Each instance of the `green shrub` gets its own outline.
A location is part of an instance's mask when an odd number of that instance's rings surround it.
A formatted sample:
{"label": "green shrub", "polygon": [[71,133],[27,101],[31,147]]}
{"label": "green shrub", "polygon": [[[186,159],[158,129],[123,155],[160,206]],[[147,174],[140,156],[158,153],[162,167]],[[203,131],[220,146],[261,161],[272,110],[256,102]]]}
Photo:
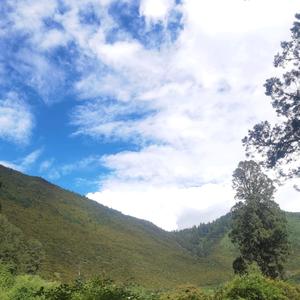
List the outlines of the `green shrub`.
{"label": "green shrub", "polygon": [[100,278],[96,278],[85,282],[77,281],[71,285],[66,284],[62,284],[51,289],[46,291],[41,291],[41,295],[45,297],[44,299],[55,300],[155,300],[159,298],[151,297],[151,293],[147,294],[144,290],[142,294],[140,290],[127,286],[116,284],[112,280]]}
{"label": "green shrub", "polygon": [[44,280],[38,276],[28,275],[20,275],[15,277],[15,280],[13,286],[12,286],[6,291],[7,299],[12,300],[42,300],[46,298],[40,293],[40,289],[46,290],[52,288],[55,284],[51,282],[48,282]]}
{"label": "green shrub", "polygon": [[224,286],[224,287],[217,291],[214,297],[214,300],[300,300],[300,290],[297,288],[285,282],[277,280],[273,280],[265,277],[258,272],[254,272],[247,275],[242,276],[238,276]]}
{"label": "green shrub", "polygon": [[83,285],[82,289],[75,293],[72,299],[77,300],[129,300],[127,299],[133,300],[137,300],[141,299],[140,297],[125,286],[119,285],[108,279],[97,278],[87,282],[87,283]]}
{"label": "green shrub", "polygon": [[73,287],[67,284],[62,284],[60,285],[48,290],[46,290],[42,288],[39,292],[38,294],[43,295],[45,299],[54,300],[71,300],[75,291]]}
{"label": "green shrub", "polygon": [[209,300],[210,298],[209,296],[204,294],[202,290],[194,286],[188,286],[183,286],[179,287],[173,291],[163,293],[160,298],[160,300]]}
{"label": "green shrub", "polygon": [[9,270],[9,266],[8,266],[1,264],[0,265],[0,290],[7,289],[13,286],[14,282],[14,278],[10,271]]}

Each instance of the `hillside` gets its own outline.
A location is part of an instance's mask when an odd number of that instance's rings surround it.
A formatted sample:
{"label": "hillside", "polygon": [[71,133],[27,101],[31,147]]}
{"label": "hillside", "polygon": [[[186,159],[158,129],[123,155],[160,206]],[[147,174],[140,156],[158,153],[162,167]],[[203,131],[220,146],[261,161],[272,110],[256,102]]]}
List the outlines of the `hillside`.
{"label": "hillside", "polygon": [[[11,223],[22,229],[26,236],[39,240],[43,245],[46,252],[46,258],[40,273],[47,278],[56,278],[67,281],[75,278],[79,272],[87,277],[105,272],[111,277],[119,281],[131,280],[152,287],[165,287],[187,282],[204,285],[215,284],[228,278],[232,270],[225,268],[216,262],[202,258],[196,258],[180,245],[172,235],[148,222],[124,215],[81,196],[58,187],[40,178],[28,176],[7,168],[0,166],[0,181],[2,185],[0,192],[0,200],[2,204],[2,211],[8,218]],[[222,271],[216,273],[215,269]]]}
{"label": "hillside", "polygon": [[[210,260],[215,261],[224,268],[231,268],[231,265],[238,252],[233,245],[228,237],[228,233],[230,229],[231,216],[228,214],[208,224],[201,224],[192,228],[174,232],[174,236],[178,243],[187,249],[196,256],[204,258],[205,257]],[[290,281],[300,283],[300,213],[285,212],[288,223],[290,246],[290,254],[285,264],[286,274]]]}
{"label": "hillside", "polygon": [[[28,176],[10,169],[0,166],[0,180],[2,186],[0,190],[0,201],[2,205],[2,211],[13,224],[22,229],[26,237],[37,239],[43,244],[46,256],[41,272],[44,277],[66,281],[76,278],[79,272],[86,277],[103,273],[118,281],[133,281],[148,287],[170,287],[180,284],[191,283],[203,286],[215,285],[228,279],[232,276],[231,265],[235,251],[227,236],[230,219],[229,214],[209,224],[202,224],[198,227],[177,232],[166,232],[149,222],[127,216],[74,193],[67,191],[40,178]],[[289,273],[295,279],[300,278],[300,214],[292,214],[288,213],[288,217],[293,246],[293,253],[287,265]]]}

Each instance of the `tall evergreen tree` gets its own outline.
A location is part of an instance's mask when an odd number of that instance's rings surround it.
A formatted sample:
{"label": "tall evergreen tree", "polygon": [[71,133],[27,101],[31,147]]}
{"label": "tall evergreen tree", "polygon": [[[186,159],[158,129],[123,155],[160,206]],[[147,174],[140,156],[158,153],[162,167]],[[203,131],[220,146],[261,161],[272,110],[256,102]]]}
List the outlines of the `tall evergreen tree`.
{"label": "tall evergreen tree", "polygon": [[241,273],[246,272],[247,265],[255,261],[263,273],[271,278],[282,277],[283,273],[283,264],[288,253],[288,244],[287,223],[284,212],[282,212],[277,204],[273,201],[273,197],[275,190],[272,180],[265,175],[258,164],[253,161],[243,161],[239,163],[238,167],[233,174],[233,186],[236,191],[236,199],[241,200],[232,209],[232,228],[230,234],[232,242],[238,246],[241,255],[234,261],[233,266],[235,273]]}
{"label": "tall evergreen tree", "polygon": [[299,86],[300,76],[300,14],[296,14],[296,20],[291,30],[292,35],[290,41],[281,43],[281,52],[275,56],[274,62],[274,66],[285,70],[281,76],[271,78],[267,80],[265,86],[267,95],[271,97],[272,104],[281,121],[273,127],[267,120],[256,125],[243,140],[248,156],[255,152],[260,153],[264,158],[265,166],[278,169],[281,176],[300,176],[300,166],[299,162],[300,146],[300,90]]}

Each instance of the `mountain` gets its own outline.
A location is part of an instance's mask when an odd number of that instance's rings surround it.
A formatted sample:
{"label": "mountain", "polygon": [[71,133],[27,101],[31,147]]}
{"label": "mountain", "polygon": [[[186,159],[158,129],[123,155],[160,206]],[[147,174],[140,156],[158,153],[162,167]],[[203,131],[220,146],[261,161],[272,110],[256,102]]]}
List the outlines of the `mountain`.
{"label": "mountain", "polygon": [[[126,216],[117,211],[108,208],[98,203],[54,185],[41,178],[28,176],[10,169],[0,166],[0,181],[2,185],[0,192],[0,199],[2,206],[2,213],[7,216],[8,220],[23,231],[27,237],[36,239],[42,243],[46,253],[46,257],[40,273],[45,277],[68,281],[77,277],[79,272],[84,276],[89,277],[103,272],[114,279],[121,281],[131,280],[148,287],[164,287],[173,286],[181,283],[212,284],[225,280],[229,277],[232,271],[215,261],[195,257],[186,249],[180,245],[171,233],[166,232],[149,222]],[[213,266],[223,271],[218,274],[213,270]]]}
{"label": "mountain", "polygon": [[[28,176],[0,165],[0,202],[2,206],[2,213],[7,217],[9,221],[22,230],[26,237],[35,239],[41,242],[46,253],[45,259],[40,272],[43,277],[67,282],[77,277],[79,273],[85,277],[89,277],[104,273],[108,276],[118,281],[132,281],[147,287],[170,287],[180,284],[189,283],[204,286],[215,285],[229,279],[232,275],[231,264],[236,252],[227,235],[229,229],[230,215],[225,216],[212,223],[176,232],[166,232],[149,222],[128,216],[72,192],[63,189],[48,182],[41,178]],[[290,261],[287,265],[288,271],[295,279],[300,278],[300,214],[289,214],[288,219],[293,245],[293,253]]]}
{"label": "mountain", "polygon": [[[186,248],[191,253],[199,257],[205,257],[224,264],[223,266],[230,268],[233,260],[238,254],[238,252],[231,242],[228,236],[230,229],[231,216],[229,212],[227,215],[223,216],[212,222],[207,224],[201,224],[192,228],[186,229],[180,231],[174,232],[175,238],[179,244]],[[288,227],[290,247],[290,254],[288,257],[285,265],[286,275],[290,281],[300,283],[300,213],[285,212],[288,223]]]}

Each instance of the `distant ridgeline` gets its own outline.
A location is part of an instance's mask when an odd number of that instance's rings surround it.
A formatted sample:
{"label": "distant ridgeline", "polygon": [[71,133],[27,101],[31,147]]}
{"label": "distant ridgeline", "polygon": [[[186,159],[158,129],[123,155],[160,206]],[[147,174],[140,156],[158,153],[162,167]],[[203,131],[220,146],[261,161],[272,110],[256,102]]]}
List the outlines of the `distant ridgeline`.
{"label": "distant ridgeline", "polygon": [[[28,176],[0,165],[0,202],[2,206],[2,213],[0,217],[0,259],[10,261],[16,272],[39,272],[43,277],[67,282],[78,277],[79,273],[86,278],[104,273],[111,278],[119,282],[132,281],[147,287],[170,287],[181,284],[188,283],[206,286],[218,284],[227,280],[232,277],[232,262],[236,255],[236,250],[230,242],[228,236],[230,221],[229,214],[211,223],[175,232],[167,232],[146,221],[124,215],[117,211],[106,207],[98,203],[54,185],[41,178]],[[287,213],[293,252],[290,261],[287,265],[288,272],[295,280],[300,279],[300,214]],[[8,241],[4,236],[18,237],[13,245],[7,246]],[[13,254],[8,260],[8,253]],[[32,264],[33,260],[37,265]]]}
{"label": "distant ridgeline", "polygon": [[231,218],[229,213],[208,224],[202,223],[198,226],[194,226],[194,227],[174,232],[175,238],[178,242],[182,246],[187,249],[193,254],[200,257],[206,257],[212,252],[214,245],[228,233],[230,229],[230,224]]}

